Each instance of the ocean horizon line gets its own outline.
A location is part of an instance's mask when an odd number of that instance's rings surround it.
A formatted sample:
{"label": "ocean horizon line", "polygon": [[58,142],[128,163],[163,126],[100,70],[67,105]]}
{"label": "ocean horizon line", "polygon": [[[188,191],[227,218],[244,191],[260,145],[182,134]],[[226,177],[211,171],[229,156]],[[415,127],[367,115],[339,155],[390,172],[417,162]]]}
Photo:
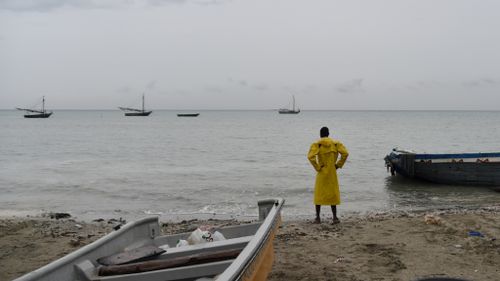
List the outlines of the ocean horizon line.
{"label": "ocean horizon line", "polygon": [[[359,112],[499,112],[500,109],[301,109],[302,113],[303,111],[309,112],[334,111]],[[212,109],[176,109],[166,108],[154,109],[150,108],[146,110],[157,111],[277,111],[280,109]],[[69,108],[51,108],[45,110],[52,111],[123,111],[119,109],[107,108],[97,109],[99,108],[87,108],[83,109]],[[14,108],[0,108],[0,111],[19,111],[18,109]]]}

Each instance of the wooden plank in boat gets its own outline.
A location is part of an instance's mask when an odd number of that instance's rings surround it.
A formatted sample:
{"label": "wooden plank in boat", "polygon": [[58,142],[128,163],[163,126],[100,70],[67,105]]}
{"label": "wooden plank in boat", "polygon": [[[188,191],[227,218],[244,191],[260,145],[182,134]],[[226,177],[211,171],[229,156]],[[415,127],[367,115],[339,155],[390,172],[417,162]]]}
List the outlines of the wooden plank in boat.
{"label": "wooden plank in boat", "polygon": [[122,252],[108,256],[104,257],[98,259],[97,262],[103,265],[121,265],[133,262],[139,261],[157,256],[165,252],[165,250],[153,245],[149,245],[126,251]]}
{"label": "wooden plank in boat", "polygon": [[144,272],[177,267],[213,262],[222,261],[236,258],[241,253],[242,249],[228,249],[214,252],[207,252],[164,260],[154,260],[122,265],[116,265],[104,266],[99,268],[99,276],[105,276]]}

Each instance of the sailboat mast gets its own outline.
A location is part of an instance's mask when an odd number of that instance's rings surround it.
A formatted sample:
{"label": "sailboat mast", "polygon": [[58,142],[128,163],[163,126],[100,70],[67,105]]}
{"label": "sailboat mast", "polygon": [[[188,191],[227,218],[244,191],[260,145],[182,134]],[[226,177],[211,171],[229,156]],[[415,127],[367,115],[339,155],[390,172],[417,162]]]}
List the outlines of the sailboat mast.
{"label": "sailboat mast", "polygon": [[146,111],[145,110],[144,103],[144,94],[143,92],[142,101],[142,112]]}
{"label": "sailboat mast", "polygon": [[44,96],[42,98],[42,113],[45,113],[44,105],[45,101]]}
{"label": "sailboat mast", "polygon": [[293,111],[295,111],[295,98],[293,94]]}

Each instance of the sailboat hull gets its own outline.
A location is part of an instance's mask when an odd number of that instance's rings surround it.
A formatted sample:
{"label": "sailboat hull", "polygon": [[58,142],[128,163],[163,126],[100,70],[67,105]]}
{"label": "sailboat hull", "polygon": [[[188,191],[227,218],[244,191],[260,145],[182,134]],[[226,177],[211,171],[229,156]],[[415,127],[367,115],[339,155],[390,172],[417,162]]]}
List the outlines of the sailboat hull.
{"label": "sailboat hull", "polygon": [[199,116],[199,113],[188,113],[184,114],[177,114],[178,117],[195,117]]}
{"label": "sailboat hull", "polygon": [[296,114],[300,113],[300,110],[294,111],[296,110],[282,109],[278,111],[280,112],[278,113],[283,114]]}
{"label": "sailboat hull", "polygon": [[144,112],[129,112],[125,113],[125,116],[148,116],[153,112],[151,111],[146,111]]}
{"label": "sailboat hull", "polygon": [[292,96],[292,102],[293,104],[292,109],[286,108],[282,108],[278,110],[279,114],[296,114],[300,113],[300,109],[295,107],[295,98],[296,97]]}
{"label": "sailboat hull", "polygon": [[47,118],[51,116],[52,114],[52,112],[50,112],[48,113],[32,114],[28,114],[24,115],[24,118]]}

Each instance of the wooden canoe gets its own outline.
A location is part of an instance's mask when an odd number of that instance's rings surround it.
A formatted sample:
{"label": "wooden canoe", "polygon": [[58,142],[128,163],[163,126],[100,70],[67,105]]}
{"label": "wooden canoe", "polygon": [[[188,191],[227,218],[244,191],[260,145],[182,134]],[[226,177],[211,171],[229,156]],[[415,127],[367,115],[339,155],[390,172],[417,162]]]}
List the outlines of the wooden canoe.
{"label": "wooden canoe", "polygon": [[411,178],[415,178],[437,183],[446,184],[480,186],[488,186],[496,189],[500,188],[500,152],[486,153],[435,154],[419,154],[409,151],[405,151],[394,149],[390,154],[385,157],[386,165],[393,175],[397,174]]}

